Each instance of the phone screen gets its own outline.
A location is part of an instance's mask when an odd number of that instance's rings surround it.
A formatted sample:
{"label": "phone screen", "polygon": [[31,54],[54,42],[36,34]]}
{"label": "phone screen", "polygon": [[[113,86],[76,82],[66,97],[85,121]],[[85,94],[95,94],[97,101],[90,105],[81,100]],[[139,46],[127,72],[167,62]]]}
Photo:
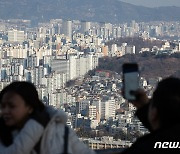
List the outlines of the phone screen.
{"label": "phone screen", "polygon": [[135,100],[135,96],[130,94],[131,91],[136,91],[139,87],[139,75],[138,68],[137,64],[127,64],[123,66],[123,76],[124,80],[123,78],[124,82],[123,80],[124,84],[124,95],[127,100]]}

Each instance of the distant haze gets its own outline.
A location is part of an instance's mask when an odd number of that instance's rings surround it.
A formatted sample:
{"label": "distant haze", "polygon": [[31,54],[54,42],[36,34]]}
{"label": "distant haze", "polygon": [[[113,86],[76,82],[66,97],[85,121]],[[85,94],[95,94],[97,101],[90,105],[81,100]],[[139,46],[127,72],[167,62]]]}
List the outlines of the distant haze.
{"label": "distant haze", "polygon": [[166,6],[179,6],[180,8],[180,0],[119,0],[121,1],[137,5],[145,6],[149,7],[153,7]]}

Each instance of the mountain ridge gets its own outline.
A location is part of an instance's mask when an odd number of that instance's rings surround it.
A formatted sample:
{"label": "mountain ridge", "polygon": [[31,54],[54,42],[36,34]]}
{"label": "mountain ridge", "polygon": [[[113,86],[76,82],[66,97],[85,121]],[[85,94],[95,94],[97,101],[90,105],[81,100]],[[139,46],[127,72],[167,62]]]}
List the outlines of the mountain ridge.
{"label": "mountain ridge", "polygon": [[28,19],[38,21],[47,21],[51,19],[57,19],[61,18],[62,19],[79,20],[116,23],[127,22],[132,20],[148,22],[146,21],[180,21],[180,7],[171,6],[169,7],[161,7],[151,8],[140,6],[138,6],[117,0],[90,0],[92,1],[86,0],[30,0],[32,1],[24,0],[0,0],[0,19]]}

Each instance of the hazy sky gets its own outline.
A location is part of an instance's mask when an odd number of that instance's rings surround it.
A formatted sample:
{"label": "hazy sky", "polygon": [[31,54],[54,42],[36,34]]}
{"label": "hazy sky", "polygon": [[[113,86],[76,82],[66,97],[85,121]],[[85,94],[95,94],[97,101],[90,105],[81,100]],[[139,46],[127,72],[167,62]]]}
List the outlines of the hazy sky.
{"label": "hazy sky", "polygon": [[180,8],[180,0],[119,0],[122,1],[133,4],[138,5],[140,5],[150,7],[166,6],[179,6]]}

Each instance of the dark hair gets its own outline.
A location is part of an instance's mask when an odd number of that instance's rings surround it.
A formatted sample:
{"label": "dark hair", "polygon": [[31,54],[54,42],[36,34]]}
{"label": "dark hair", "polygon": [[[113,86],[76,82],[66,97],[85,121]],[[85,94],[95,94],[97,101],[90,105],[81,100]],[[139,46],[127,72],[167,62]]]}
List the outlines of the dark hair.
{"label": "dark hair", "polygon": [[160,123],[161,127],[167,127],[171,125],[171,126],[180,123],[180,79],[174,77],[170,77],[165,79],[160,82],[159,83],[156,89],[153,94],[153,99],[152,103],[157,109],[160,120]]}
{"label": "dark hair", "polygon": [[[0,93],[0,103],[1,105],[2,98],[4,94],[8,92],[12,92],[17,94],[21,96],[24,100],[26,104],[27,105],[33,108],[33,112],[31,115],[31,116],[35,116],[38,113],[44,110],[45,109],[45,105],[41,102],[38,96],[38,93],[35,87],[32,83],[23,81],[15,81],[17,82],[13,82],[4,88]],[[13,142],[13,138],[11,133],[12,129],[6,126],[4,121],[2,117],[0,117],[0,138],[2,143],[6,146],[8,146],[12,144]]]}
{"label": "dark hair", "polygon": [[0,93],[0,104],[2,99],[2,98],[5,93],[9,92],[13,92],[21,96],[24,100],[27,105],[32,107],[36,112],[36,110],[40,111],[43,110],[45,106],[44,105],[39,99],[38,94],[38,93],[35,87],[32,83],[23,81],[15,81],[17,82],[13,82],[4,88]]}

